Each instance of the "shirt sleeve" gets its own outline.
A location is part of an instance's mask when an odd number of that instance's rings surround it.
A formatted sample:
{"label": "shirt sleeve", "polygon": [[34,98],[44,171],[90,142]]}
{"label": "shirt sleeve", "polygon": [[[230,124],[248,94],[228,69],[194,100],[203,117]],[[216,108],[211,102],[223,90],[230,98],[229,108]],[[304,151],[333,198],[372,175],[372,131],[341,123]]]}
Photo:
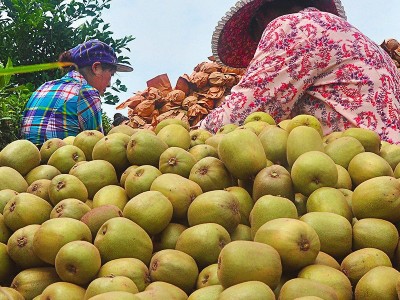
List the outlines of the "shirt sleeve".
{"label": "shirt sleeve", "polygon": [[289,117],[297,101],[308,87],[312,85],[314,77],[318,72],[313,60],[313,54],[308,38],[304,33],[299,16],[277,18],[267,26],[259,43],[254,57],[238,85],[232,88],[231,93],[220,107],[213,110],[197,125],[214,133],[222,126],[230,123],[241,125],[249,114],[258,111],[268,112],[278,122]]}
{"label": "shirt sleeve", "polygon": [[97,130],[104,133],[102,123],[102,119],[101,100],[98,91],[90,88],[85,88],[83,87],[80,93],[80,96],[78,102],[78,115],[79,125],[82,130]]}

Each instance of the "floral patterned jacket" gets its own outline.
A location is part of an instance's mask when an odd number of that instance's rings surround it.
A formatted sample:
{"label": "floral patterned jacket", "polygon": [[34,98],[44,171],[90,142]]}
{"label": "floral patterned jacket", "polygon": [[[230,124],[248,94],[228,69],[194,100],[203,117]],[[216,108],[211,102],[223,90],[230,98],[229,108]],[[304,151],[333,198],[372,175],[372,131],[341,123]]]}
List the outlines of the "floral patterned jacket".
{"label": "floral patterned jacket", "polygon": [[254,57],[241,80],[231,91],[222,105],[212,111],[197,125],[215,133],[223,124],[234,123],[240,125],[249,114],[256,111],[264,111],[270,113],[277,123],[299,114],[312,114],[320,120],[325,134],[346,129],[350,127],[362,127],[376,131],[383,140],[393,143],[400,143],[400,75],[391,59],[383,49],[342,18],[313,8],[307,8],[298,13],[282,16],[269,23],[264,32]]}

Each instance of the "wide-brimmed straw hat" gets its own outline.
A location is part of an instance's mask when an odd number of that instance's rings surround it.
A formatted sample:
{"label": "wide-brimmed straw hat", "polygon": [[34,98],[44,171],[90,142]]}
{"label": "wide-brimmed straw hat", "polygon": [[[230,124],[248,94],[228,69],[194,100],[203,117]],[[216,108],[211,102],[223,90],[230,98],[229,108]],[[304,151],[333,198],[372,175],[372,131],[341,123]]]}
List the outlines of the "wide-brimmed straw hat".
{"label": "wide-brimmed straw hat", "polygon": [[[248,30],[252,19],[255,13],[263,4],[273,0],[240,0],[232,7],[218,23],[212,37],[212,49],[213,55],[217,62],[232,68],[246,68],[249,64],[255,53],[258,43],[252,39]],[[345,12],[340,0],[316,0],[312,6],[320,10],[334,14],[346,19]]]}

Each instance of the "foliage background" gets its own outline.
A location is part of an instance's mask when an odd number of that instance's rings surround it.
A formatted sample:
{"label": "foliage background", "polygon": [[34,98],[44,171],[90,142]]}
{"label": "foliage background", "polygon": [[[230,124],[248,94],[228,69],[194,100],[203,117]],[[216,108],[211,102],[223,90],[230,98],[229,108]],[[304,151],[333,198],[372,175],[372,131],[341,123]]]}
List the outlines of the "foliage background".
{"label": "foliage background", "polygon": [[[60,54],[65,51],[88,39],[96,38],[110,44],[114,49],[118,57],[119,62],[129,64],[129,58],[122,54],[130,50],[127,44],[135,39],[131,35],[120,38],[114,38],[109,23],[105,23],[101,16],[104,11],[110,8],[111,0],[70,0],[66,1],[52,0],[35,1],[31,0],[0,0],[0,68],[4,68],[8,61],[16,66],[37,64],[57,61]],[[16,75],[0,83],[0,149],[13,140],[19,138],[20,120],[23,109],[31,93],[44,82],[61,77],[63,71],[56,69],[54,70]],[[119,100],[117,93],[121,91],[126,91],[126,87],[121,81],[117,80],[112,87],[113,93],[107,92],[103,101],[108,104],[116,104]],[[104,115],[105,128],[110,119]]]}

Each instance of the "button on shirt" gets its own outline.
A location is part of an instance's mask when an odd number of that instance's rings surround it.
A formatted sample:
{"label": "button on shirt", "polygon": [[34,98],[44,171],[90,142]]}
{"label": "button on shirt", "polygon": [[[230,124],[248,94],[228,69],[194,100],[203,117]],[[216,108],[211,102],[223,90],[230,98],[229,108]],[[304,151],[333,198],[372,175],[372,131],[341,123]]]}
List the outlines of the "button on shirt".
{"label": "button on shirt", "polygon": [[103,132],[102,124],[101,103],[100,94],[98,90],[89,85],[82,75],[76,71],[71,71],[60,79],[44,83],[33,93],[28,102],[25,109],[22,120],[22,137],[29,140],[35,144],[40,145],[50,138],[64,138],[68,136],[75,136],[80,132],[86,130],[98,130]]}
{"label": "button on shirt", "polygon": [[328,134],[334,131],[342,131],[350,127],[358,127],[367,128],[377,132],[383,140],[393,143],[400,143],[400,75],[392,61],[383,49],[343,19],[330,13],[322,12],[314,8],[307,8],[298,13],[282,16],[268,24],[260,41],[254,57],[238,85],[232,88],[231,93],[222,105],[211,112],[204,120],[199,123],[200,127],[215,133],[223,124],[233,123],[241,125],[249,114],[256,111],[264,111],[270,113],[276,122],[293,117],[299,114],[311,114],[318,118],[323,126],[324,134]]}

